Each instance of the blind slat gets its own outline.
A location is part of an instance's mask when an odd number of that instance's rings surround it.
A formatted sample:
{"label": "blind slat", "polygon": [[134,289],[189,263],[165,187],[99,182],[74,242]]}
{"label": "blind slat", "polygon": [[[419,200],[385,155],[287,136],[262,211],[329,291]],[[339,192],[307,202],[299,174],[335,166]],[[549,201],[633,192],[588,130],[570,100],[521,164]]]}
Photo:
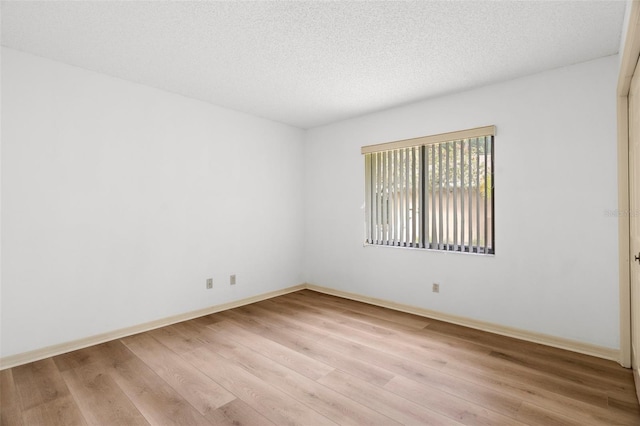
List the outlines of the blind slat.
{"label": "blind slat", "polygon": [[398,150],[399,158],[399,172],[398,191],[400,199],[399,202],[399,222],[400,222],[398,231],[399,239],[398,244],[402,247],[404,244],[404,225],[405,221],[404,218],[406,213],[405,210],[405,188],[404,184],[405,180],[404,178],[405,166],[404,168],[405,155],[404,150]]}
{"label": "blind slat", "polygon": [[445,153],[445,193],[446,197],[445,204],[445,236],[444,240],[445,246],[447,249],[450,243],[450,224],[449,213],[450,211],[449,206],[450,198],[449,187],[450,183],[449,178],[450,160],[449,151],[450,147],[450,143],[444,143]]}
{"label": "blind slat", "polygon": [[452,151],[453,161],[453,250],[456,251],[458,250],[458,205],[457,201],[458,191],[457,192],[459,179],[458,175],[457,158],[457,141],[453,141],[453,153]]}
{"label": "blind slat", "polygon": [[469,185],[468,194],[469,198],[468,215],[468,228],[469,226],[468,244],[467,246],[470,253],[472,252],[473,236],[473,219],[472,215],[473,211],[473,184],[472,161],[472,141],[470,138],[469,142],[468,157],[468,177]]}
{"label": "blind slat", "polygon": [[381,207],[382,213],[382,224],[381,228],[382,232],[382,244],[388,244],[388,216],[387,201],[388,193],[387,195],[388,181],[388,169],[387,152],[382,153],[382,154],[382,180],[383,182],[381,190],[382,198],[382,203]]}
{"label": "blind slat", "polygon": [[435,175],[436,167],[435,145],[431,145],[431,151],[432,183],[432,192],[431,196],[432,202],[432,244],[433,242],[432,248],[439,248],[439,242],[437,232],[437,221],[436,198],[436,189],[437,183]]}
{"label": "blind slat", "polygon": [[394,246],[395,236],[395,151],[390,151],[388,155],[389,155],[389,181],[388,185],[389,199],[389,244]]}
{"label": "blind slat", "polygon": [[420,193],[419,191],[420,199],[421,222],[420,247],[423,248],[428,248],[428,212],[426,206],[427,202],[426,191],[427,166],[426,157],[426,150],[425,146],[420,146],[420,153],[421,162],[420,171]]}
{"label": "blind slat", "polygon": [[479,253],[480,242],[480,211],[481,207],[480,200],[480,156],[479,151],[480,143],[480,139],[476,139],[476,202],[476,253]]}
{"label": "blind slat", "polygon": [[371,182],[372,177],[371,164],[371,154],[365,155],[365,226],[366,236],[365,240],[368,244],[372,242],[371,237]]}
{"label": "blind slat", "polygon": [[442,195],[443,189],[443,183],[442,150],[442,145],[438,145],[438,170],[439,176],[438,205],[438,239],[439,243],[438,248],[442,249],[444,244],[443,227],[443,199]]}
{"label": "blind slat", "polygon": [[395,213],[395,234],[394,245],[400,245],[401,240],[402,224],[402,201],[401,190],[402,186],[401,181],[401,172],[402,158],[400,150],[396,151],[394,178],[394,194],[396,198],[394,207]]}
{"label": "blind slat", "polygon": [[377,203],[376,208],[377,212],[376,231],[376,242],[381,245],[382,241],[382,203],[382,182],[383,184],[382,175],[382,153],[377,153],[377,169],[378,173],[377,186],[377,192],[376,201]]}
{"label": "blind slat", "polygon": [[487,150],[488,146],[487,141],[487,137],[485,137],[483,143],[484,141],[484,174],[483,172],[484,180],[484,192],[483,196],[484,200],[484,227],[483,238],[484,242],[483,253],[487,254],[488,238],[488,218],[487,205],[488,191],[489,181],[487,173]]}
{"label": "blind slat", "polygon": [[412,148],[412,174],[411,172],[412,180],[412,212],[411,216],[412,226],[412,233],[411,246],[414,247],[416,246],[417,236],[417,226],[418,204],[418,199],[417,195],[418,187],[416,172],[418,161],[417,155],[418,153],[417,149]]}
{"label": "blind slat", "polygon": [[494,137],[490,135],[489,139],[490,167],[490,171],[489,176],[491,181],[490,190],[491,188],[490,197],[490,211],[491,223],[490,221],[491,232],[490,241],[491,239],[490,249],[492,253],[495,253],[495,242],[494,221],[493,217],[494,213],[495,186],[494,173]]}
{"label": "blind slat", "polygon": [[464,157],[464,153],[465,141],[462,139],[460,147],[460,153],[461,175],[461,195],[460,193],[461,208],[460,209],[461,213],[460,217],[461,221],[461,229],[460,233],[461,247],[461,251],[464,251],[465,243],[465,192],[466,184],[465,186]]}
{"label": "blind slat", "polygon": [[408,148],[404,150],[405,156],[404,168],[405,176],[404,186],[405,204],[405,211],[404,234],[404,245],[408,247],[410,240],[410,175],[410,153]]}

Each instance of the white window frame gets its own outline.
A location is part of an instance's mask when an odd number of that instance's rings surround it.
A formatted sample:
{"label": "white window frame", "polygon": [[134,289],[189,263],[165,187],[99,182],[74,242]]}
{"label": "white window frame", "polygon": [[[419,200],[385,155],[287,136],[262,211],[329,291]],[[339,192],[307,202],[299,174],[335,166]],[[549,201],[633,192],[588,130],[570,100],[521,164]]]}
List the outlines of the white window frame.
{"label": "white window frame", "polygon": [[494,157],[495,125],[362,147],[365,162],[365,245],[406,247],[453,252],[495,255],[494,197]]}

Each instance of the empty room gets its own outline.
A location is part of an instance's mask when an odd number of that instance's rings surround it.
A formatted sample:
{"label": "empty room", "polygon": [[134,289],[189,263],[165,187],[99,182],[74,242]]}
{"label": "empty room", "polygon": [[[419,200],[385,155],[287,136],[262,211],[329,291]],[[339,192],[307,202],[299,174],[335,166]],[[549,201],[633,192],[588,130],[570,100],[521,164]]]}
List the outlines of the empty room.
{"label": "empty room", "polygon": [[0,106],[0,425],[640,425],[640,70],[640,2],[636,1],[1,1]]}

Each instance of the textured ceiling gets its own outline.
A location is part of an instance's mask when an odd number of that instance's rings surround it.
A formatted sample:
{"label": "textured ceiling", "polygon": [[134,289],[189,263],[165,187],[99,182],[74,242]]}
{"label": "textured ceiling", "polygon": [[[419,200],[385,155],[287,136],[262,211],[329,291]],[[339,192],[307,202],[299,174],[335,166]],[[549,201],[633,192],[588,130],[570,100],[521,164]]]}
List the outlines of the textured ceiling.
{"label": "textured ceiling", "polygon": [[624,1],[572,1],[364,2],[185,2],[91,1],[1,2],[2,45],[303,128],[308,128],[423,99],[614,54],[618,51],[625,8]]}

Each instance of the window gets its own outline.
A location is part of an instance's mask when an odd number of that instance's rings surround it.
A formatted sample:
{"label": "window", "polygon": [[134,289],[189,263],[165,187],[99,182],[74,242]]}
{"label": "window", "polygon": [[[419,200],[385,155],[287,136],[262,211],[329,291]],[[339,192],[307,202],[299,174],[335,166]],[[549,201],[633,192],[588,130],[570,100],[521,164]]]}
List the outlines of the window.
{"label": "window", "polygon": [[494,164],[493,157],[495,126],[481,128],[363,147],[362,152],[365,158],[365,178],[366,244],[406,247],[481,254],[494,254]]}

